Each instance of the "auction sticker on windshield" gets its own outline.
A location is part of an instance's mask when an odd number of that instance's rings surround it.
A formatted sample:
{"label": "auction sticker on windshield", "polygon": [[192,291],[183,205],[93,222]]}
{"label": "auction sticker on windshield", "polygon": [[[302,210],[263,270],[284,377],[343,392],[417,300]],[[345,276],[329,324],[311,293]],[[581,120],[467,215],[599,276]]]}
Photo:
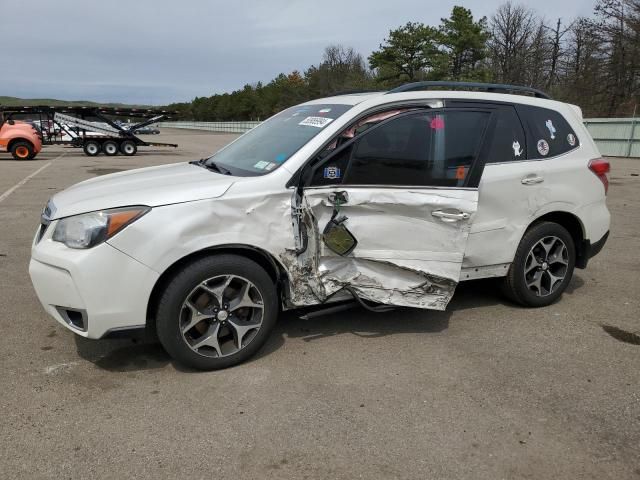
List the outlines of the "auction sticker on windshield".
{"label": "auction sticker on windshield", "polygon": [[332,118],[309,116],[299,123],[299,125],[307,126],[311,126],[319,128],[323,128],[333,120]]}

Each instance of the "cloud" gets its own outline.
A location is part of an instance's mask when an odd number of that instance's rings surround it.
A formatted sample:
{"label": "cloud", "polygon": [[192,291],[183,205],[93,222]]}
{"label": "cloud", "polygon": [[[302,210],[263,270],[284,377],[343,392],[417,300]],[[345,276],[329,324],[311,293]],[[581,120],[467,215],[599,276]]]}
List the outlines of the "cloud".
{"label": "cloud", "polygon": [[[352,46],[366,56],[382,42],[389,30],[410,21],[438,24],[458,1],[397,0],[393,2],[326,0],[253,0],[217,1],[191,0],[178,2],[166,0],[111,0],[107,2],[91,2],[75,0],[29,0],[27,13],[24,2],[3,2],[2,13],[3,19],[29,17],[29,28],[25,31],[21,22],[3,22],[4,43],[12,48],[6,49],[1,75],[0,94],[30,98],[41,97],[154,104],[163,104],[235,89],[259,81],[268,81],[279,73],[305,69],[320,60],[324,47],[332,42]],[[593,2],[581,0],[539,0],[532,8],[567,18],[590,14]],[[490,15],[503,0],[464,2],[477,16]]]}

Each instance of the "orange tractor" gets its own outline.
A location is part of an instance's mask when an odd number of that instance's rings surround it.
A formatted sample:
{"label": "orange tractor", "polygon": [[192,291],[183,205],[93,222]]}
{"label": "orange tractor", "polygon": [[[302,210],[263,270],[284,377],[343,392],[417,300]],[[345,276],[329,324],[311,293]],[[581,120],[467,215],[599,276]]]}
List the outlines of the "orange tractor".
{"label": "orange tractor", "polygon": [[9,119],[5,121],[4,117],[0,113],[0,152],[5,151],[10,152],[15,160],[29,160],[34,158],[42,149],[42,139],[39,133],[33,125],[22,121]]}

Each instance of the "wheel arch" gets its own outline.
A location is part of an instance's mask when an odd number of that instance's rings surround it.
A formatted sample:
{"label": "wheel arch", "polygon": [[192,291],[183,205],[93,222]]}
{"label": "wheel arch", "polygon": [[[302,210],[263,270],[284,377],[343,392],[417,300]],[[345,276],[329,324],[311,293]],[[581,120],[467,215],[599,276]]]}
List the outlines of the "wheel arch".
{"label": "wheel arch", "polygon": [[568,231],[574,241],[574,245],[576,250],[576,268],[585,268],[588,260],[588,250],[584,224],[577,216],[572,213],[564,211],[552,211],[544,214],[532,221],[525,230],[525,234],[533,225],[543,222],[551,222],[562,226]]}
{"label": "wheel arch", "polygon": [[24,137],[13,137],[7,144],[7,151],[9,151],[10,152],[15,143],[22,142],[24,142],[30,144],[32,149],[35,151],[35,147],[34,143],[30,140]]}
{"label": "wheel arch", "polygon": [[177,260],[173,263],[160,275],[155,284],[148,299],[146,319],[147,328],[151,328],[155,327],[155,311],[161,295],[169,281],[178,270],[186,265],[199,259],[214,255],[225,254],[232,254],[251,259],[265,269],[274,282],[279,295],[283,287],[283,280],[288,278],[285,268],[272,254],[260,248],[249,245],[239,244],[227,244],[202,249],[191,253]]}

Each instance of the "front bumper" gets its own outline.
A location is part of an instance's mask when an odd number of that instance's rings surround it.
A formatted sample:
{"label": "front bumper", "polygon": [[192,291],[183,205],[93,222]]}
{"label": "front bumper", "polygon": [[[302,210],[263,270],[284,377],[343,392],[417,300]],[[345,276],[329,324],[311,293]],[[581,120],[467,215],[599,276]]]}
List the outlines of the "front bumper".
{"label": "front bumper", "polygon": [[38,242],[40,229],[34,240],[29,271],[35,291],[45,310],[60,323],[77,334],[89,338],[100,338],[109,332],[145,326],[148,301],[159,274],[107,243],[85,250],[72,249],[50,239],[55,226],[53,222]]}

